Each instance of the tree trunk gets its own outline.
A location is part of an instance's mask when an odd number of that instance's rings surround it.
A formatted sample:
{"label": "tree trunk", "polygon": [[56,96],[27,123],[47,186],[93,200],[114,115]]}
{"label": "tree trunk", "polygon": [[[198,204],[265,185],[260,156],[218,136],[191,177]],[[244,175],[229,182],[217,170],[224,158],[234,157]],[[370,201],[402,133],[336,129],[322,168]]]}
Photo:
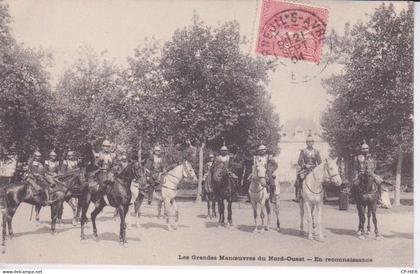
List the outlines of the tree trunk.
{"label": "tree trunk", "polygon": [[142,137],[140,136],[138,143],[138,162],[141,166],[142,162]]}
{"label": "tree trunk", "polygon": [[205,144],[206,143],[201,143],[201,145],[199,147],[199,168],[198,181],[197,194],[196,198],[196,202],[200,202],[201,200],[202,187],[203,173],[203,151]]}
{"label": "tree trunk", "polygon": [[403,154],[401,145],[399,145],[398,150],[398,158],[396,172],[395,184],[394,195],[394,201],[393,205],[395,206],[399,206],[400,204],[400,197],[401,189],[400,191],[401,185],[401,172],[402,168]]}

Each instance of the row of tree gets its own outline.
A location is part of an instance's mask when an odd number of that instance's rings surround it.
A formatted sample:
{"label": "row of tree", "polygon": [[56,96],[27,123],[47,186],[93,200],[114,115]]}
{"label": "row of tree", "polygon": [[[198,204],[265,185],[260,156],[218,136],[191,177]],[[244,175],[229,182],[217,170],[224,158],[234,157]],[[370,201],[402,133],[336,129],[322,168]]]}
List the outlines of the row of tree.
{"label": "row of tree", "polygon": [[[336,155],[344,157],[349,166],[363,139],[369,144],[371,151],[387,169],[393,167],[395,179],[395,204],[399,204],[402,167],[404,156],[413,156],[413,94],[414,90],[413,83],[414,70],[413,66],[414,40],[414,7],[412,3],[398,14],[392,4],[387,5],[383,4],[370,16],[370,20],[365,23],[360,22],[351,27],[347,24],[345,33],[341,36],[333,33],[334,49],[334,61],[343,66],[342,72],[323,81],[324,86],[333,98],[329,107],[322,119],[322,126],[325,138],[332,147]],[[407,158],[406,164],[413,163]],[[408,169],[412,178],[412,170]]]}
{"label": "row of tree", "polygon": [[156,144],[185,144],[196,147],[202,165],[203,149],[217,150],[225,143],[236,154],[245,159],[253,154],[258,144],[266,144],[273,153],[278,153],[279,131],[279,119],[272,106],[266,87],[269,71],[275,68],[262,58],[253,58],[243,53],[240,48],[244,41],[237,22],[228,22],[215,28],[207,27],[195,14],[191,25],[175,31],[171,39],[162,45],[152,39],[146,39],[142,45],[134,50],[133,56],[127,57],[127,66],[119,66],[107,60],[106,53],[98,53],[87,47],[81,48],[79,58],[64,71],[55,87],[50,87],[47,69],[51,56],[25,48],[14,40],[9,29],[10,18],[6,4],[0,1],[0,64],[0,144],[3,155],[17,155],[20,161],[25,161],[38,147],[45,156],[53,149],[60,155],[71,149],[82,151],[88,142],[101,142],[107,138],[131,151],[137,151],[139,156]]}

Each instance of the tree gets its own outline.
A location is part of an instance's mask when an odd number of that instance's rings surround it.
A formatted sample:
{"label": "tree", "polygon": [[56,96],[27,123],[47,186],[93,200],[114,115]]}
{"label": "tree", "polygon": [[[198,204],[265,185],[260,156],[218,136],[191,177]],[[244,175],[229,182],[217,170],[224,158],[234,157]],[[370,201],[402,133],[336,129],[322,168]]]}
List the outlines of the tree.
{"label": "tree", "polygon": [[38,148],[45,153],[50,149],[53,137],[54,120],[52,115],[53,99],[48,80],[48,75],[45,69],[46,64],[49,60],[50,56],[41,51],[36,51],[25,48],[17,43],[13,38],[10,33],[9,25],[10,19],[7,6],[0,0],[0,145],[2,149],[1,154],[2,157],[12,154],[16,155],[19,161],[27,160],[34,150]]}
{"label": "tree", "polygon": [[335,61],[343,66],[342,72],[327,79],[323,82],[326,89],[333,99],[321,122],[325,138],[330,144],[336,154],[348,158],[354,153],[355,146],[365,139],[369,142],[372,151],[384,162],[396,164],[395,204],[399,206],[399,189],[401,181],[401,167],[404,153],[412,153],[413,143],[413,38],[414,28],[413,5],[409,4],[406,9],[397,14],[392,4],[386,5],[382,4],[371,16],[367,23],[359,23],[350,28],[348,24],[344,37],[333,33],[336,49]]}
{"label": "tree", "polygon": [[90,138],[100,141],[106,138],[113,140],[118,139],[120,132],[124,125],[124,95],[120,68],[105,59],[105,53],[98,54],[90,48],[82,48],[78,60],[70,67],[65,71],[57,86],[57,114],[59,118],[57,137],[57,144],[63,149],[72,149],[81,150]]}

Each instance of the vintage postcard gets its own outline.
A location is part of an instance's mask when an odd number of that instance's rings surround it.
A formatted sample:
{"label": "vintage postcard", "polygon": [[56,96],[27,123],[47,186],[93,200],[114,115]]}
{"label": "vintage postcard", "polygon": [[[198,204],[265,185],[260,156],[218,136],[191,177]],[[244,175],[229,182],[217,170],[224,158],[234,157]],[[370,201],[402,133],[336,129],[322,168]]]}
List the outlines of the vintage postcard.
{"label": "vintage postcard", "polygon": [[415,5],[407,1],[378,1],[252,0],[237,1],[207,0],[96,0],[0,0],[0,204],[2,215],[1,267],[24,264],[41,265],[134,265],[260,266],[414,267],[414,15]]}

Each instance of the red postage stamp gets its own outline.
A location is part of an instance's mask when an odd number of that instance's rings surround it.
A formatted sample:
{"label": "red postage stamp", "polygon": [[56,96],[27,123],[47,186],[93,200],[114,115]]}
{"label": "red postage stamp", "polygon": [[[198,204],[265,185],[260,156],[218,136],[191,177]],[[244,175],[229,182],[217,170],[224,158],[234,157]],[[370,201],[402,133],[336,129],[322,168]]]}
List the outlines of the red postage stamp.
{"label": "red postage stamp", "polygon": [[328,15],[328,10],[324,8],[288,2],[281,2],[273,0],[262,0],[260,19],[256,52],[262,54],[288,58],[295,62],[300,60],[311,62],[318,64],[321,58],[323,42],[325,37]]}

